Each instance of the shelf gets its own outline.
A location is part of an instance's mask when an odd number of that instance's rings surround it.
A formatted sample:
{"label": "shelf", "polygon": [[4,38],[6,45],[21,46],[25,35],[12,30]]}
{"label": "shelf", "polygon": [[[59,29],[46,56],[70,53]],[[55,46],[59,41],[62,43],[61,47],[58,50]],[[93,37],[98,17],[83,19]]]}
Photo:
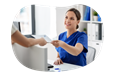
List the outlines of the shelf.
{"label": "shelf", "polygon": [[100,21],[82,21],[84,20],[80,21],[80,22],[89,23],[103,23]]}
{"label": "shelf", "polygon": [[89,23],[92,21],[82,21],[84,20],[80,21],[80,22],[84,22]]}
{"label": "shelf", "polygon": [[103,42],[103,40],[92,40],[90,41],[97,42]]}
{"label": "shelf", "polygon": [[103,23],[100,21],[90,21],[93,23]]}

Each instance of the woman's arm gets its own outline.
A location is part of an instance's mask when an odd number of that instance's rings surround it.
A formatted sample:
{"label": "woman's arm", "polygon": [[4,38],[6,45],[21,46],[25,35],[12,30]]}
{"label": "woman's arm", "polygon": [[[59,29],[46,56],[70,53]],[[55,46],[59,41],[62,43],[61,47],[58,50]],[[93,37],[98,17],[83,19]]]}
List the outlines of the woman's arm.
{"label": "woman's arm", "polygon": [[11,37],[13,44],[15,42],[25,47],[29,47],[34,45],[37,44],[41,45],[42,46],[46,44],[47,42],[42,38],[39,39],[27,38],[24,36],[17,30]]}
{"label": "woman's arm", "polygon": [[57,53],[57,58],[60,58],[58,51]]}
{"label": "woman's arm", "polygon": [[63,49],[64,49],[69,53],[76,56],[80,54],[83,50],[83,45],[81,43],[77,43],[75,46],[71,46],[65,43],[61,46]]}
{"label": "woman's arm", "polygon": [[58,51],[57,54],[57,58],[54,63],[55,65],[59,65],[64,63],[63,62],[60,58]]}
{"label": "woman's arm", "polygon": [[75,56],[79,55],[83,50],[84,47],[83,46],[81,43],[78,43],[74,46],[69,45],[64,42],[59,40],[54,40],[56,41],[52,41],[52,44],[56,47],[61,47],[67,51],[69,53]]}

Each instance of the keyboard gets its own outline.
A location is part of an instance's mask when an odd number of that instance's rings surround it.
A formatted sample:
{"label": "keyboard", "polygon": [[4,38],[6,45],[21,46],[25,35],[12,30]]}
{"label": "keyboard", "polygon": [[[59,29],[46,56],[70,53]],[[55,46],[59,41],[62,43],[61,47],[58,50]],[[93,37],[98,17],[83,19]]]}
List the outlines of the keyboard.
{"label": "keyboard", "polygon": [[25,37],[30,38],[35,38],[31,35],[24,35]]}
{"label": "keyboard", "polygon": [[50,64],[48,64],[48,68],[53,68],[54,66]]}

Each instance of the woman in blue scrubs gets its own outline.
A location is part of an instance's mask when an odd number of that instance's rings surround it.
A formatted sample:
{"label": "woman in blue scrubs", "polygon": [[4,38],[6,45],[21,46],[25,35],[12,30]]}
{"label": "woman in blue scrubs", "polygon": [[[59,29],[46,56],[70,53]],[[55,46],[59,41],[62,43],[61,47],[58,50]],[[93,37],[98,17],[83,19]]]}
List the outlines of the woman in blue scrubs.
{"label": "woman in blue scrubs", "polygon": [[78,25],[80,21],[81,16],[79,11],[77,9],[73,8],[70,9],[66,12],[65,21],[64,20],[65,28],[68,30],[64,32],[59,35],[58,40],[55,40],[51,42],[56,48],[57,52],[57,58],[55,62],[54,63],[55,65],[59,65],[64,63],[63,62],[77,65],[81,66],[85,66],[86,64],[86,54],[88,51],[88,41],[87,34],[83,32],[80,32],[76,29],[78,29]]}

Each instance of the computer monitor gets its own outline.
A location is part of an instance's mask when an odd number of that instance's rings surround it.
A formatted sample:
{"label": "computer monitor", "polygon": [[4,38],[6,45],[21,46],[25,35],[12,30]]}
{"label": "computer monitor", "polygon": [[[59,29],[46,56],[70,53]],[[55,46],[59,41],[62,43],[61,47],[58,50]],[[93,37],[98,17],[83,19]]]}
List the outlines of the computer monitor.
{"label": "computer monitor", "polygon": [[20,45],[16,43],[12,45],[14,53],[20,63],[21,63],[25,66],[32,69],[42,71],[48,71],[47,56],[47,48],[43,47],[44,46],[35,45],[31,47],[27,48]]}
{"label": "computer monitor", "polygon": [[21,29],[20,22],[16,21],[13,21],[13,23],[17,28],[21,33]]}

